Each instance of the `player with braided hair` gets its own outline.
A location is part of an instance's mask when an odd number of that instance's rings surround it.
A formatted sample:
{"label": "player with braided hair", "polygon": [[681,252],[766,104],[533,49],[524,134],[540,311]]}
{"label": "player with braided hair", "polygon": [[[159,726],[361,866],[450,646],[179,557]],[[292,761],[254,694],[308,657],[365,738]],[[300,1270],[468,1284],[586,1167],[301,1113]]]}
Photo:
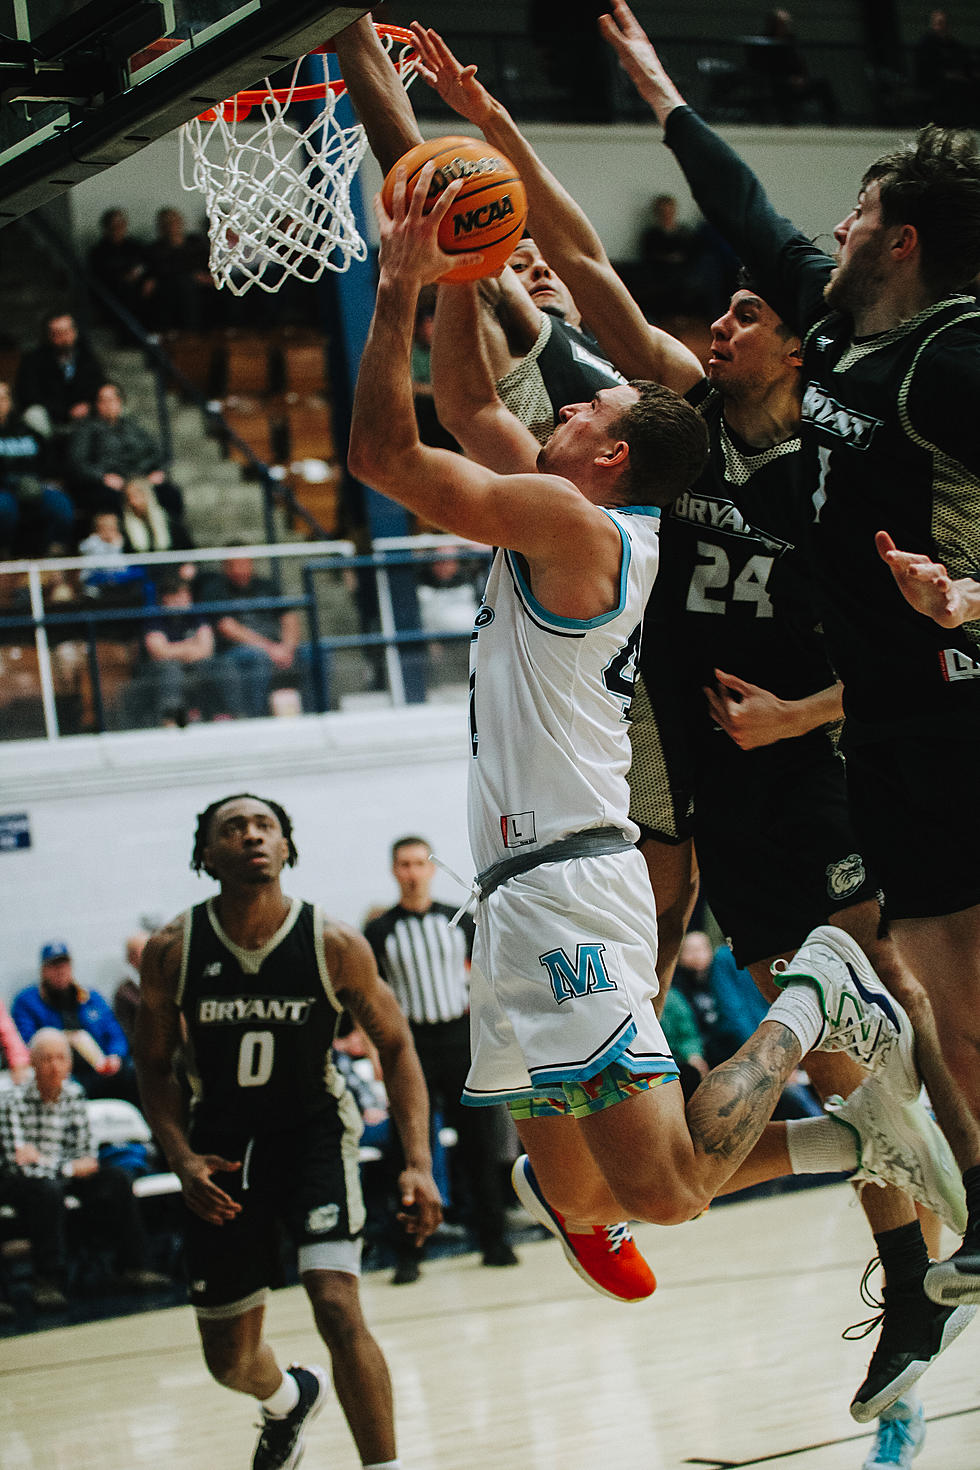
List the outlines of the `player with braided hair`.
{"label": "player with braided hair", "polygon": [[[184,1191],[187,1269],[205,1360],[217,1382],[260,1401],[262,1429],[252,1470],[284,1470],[299,1463],[305,1427],[325,1402],[326,1376],[322,1369],[294,1365],[284,1374],[262,1332],[267,1287],[280,1284],[279,1226],[297,1246],[300,1276],[331,1357],[335,1389],[363,1463],[372,1470],[397,1468],[390,1379],[384,1358],[362,1315],[358,1287],[365,1210],[358,1173],[359,1113],[330,1056],[340,1012],[349,1010],[377,1047],[406,1162],[399,1181],[403,1225],[421,1243],[441,1221],[440,1197],[431,1173],[427,1091],[408,1027],[361,934],[282,892],[281,871],[298,860],[291,819],[277,802],[245,793],[212,802],[198,817],[190,866],[219,883],[219,894],[183,913],[151,938],[144,953],[135,1047],[144,1111]],[[193,1094],[188,1124],[172,1064],[181,1051]]]}

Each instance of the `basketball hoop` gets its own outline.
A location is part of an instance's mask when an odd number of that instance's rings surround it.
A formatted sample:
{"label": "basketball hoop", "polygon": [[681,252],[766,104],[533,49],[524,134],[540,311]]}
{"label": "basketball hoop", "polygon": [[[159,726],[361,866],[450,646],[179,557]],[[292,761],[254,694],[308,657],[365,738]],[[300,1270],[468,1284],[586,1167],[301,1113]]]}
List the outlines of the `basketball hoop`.
{"label": "basketball hoop", "polygon": [[[211,241],[209,268],[216,285],[241,296],[254,285],[272,294],[291,276],[314,283],[326,269],[342,274],[354,260],[366,260],[367,246],[358,231],[350,200],[350,187],[368,144],[362,125],[343,127],[334,116],[336,104],[347,88],[342,78],[301,85],[297,82],[305,56],[297,61],[289,87],[274,89],[266,78],[264,87],[243,92],[181,126],[180,179],[183,189],[204,195]],[[400,27],[377,25],[376,29],[406,89],[416,75],[418,58],[412,33]],[[295,127],[285,116],[293,103],[319,101],[323,108],[304,130]],[[255,108],[262,114],[258,126],[237,130]]]}

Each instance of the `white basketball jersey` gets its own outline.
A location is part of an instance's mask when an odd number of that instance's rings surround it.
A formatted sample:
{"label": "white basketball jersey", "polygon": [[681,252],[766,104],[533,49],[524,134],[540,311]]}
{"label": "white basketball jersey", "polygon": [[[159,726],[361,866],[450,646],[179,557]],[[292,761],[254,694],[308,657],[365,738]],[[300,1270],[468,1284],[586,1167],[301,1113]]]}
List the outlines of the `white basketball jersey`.
{"label": "white basketball jersey", "polygon": [[470,845],[477,870],[581,830],[616,825],[634,842],[640,831],[630,819],[627,774],[630,765],[629,708],[638,661],[643,613],[658,569],[659,509],[636,507],[607,512],[620,529],[623,547],[618,603],[610,612],[589,620],[566,619],[546,611],[534,598],[523,558],[510,551],[498,550],[490,571],[484,601],[476,619],[470,672],[470,735],[472,759],[469,788]]}

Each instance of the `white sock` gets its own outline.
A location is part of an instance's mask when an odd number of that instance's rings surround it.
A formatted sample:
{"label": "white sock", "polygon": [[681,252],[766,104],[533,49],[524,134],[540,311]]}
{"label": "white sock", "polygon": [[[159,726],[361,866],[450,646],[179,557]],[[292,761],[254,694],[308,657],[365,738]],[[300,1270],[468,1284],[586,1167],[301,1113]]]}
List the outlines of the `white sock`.
{"label": "white sock", "polygon": [[813,984],[805,981],[791,981],[779,994],[764,1019],[779,1022],[788,1028],[799,1039],[803,1056],[816,1045],[823,1033],[825,1018],[818,990]]}
{"label": "white sock", "polygon": [[299,1386],[294,1376],[289,1373],[283,1373],[281,1383],[274,1393],[261,1402],[261,1408],[268,1414],[274,1417],[280,1418],[289,1414],[299,1401]]}
{"label": "white sock", "polygon": [[793,1174],[813,1174],[845,1172],[855,1169],[859,1163],[856,1139],[850,1127],[829,1116],[786,1121],[786,1141]]}
{"label": "white sock", "polygon": [[390,1460],[391,1461],[373,1463],[369,1465],[363,1465],[361,1470],[402,1470],[400,1459]]}

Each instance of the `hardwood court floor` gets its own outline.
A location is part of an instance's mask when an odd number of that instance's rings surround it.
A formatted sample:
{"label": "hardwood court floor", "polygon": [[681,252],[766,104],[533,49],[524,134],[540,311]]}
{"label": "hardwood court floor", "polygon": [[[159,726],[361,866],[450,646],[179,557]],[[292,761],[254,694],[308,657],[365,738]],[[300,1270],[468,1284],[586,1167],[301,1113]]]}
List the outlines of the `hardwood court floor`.
{"label": "hardwood court floor", "polygon": [[[648,1303],[624,1307],[590,1292],[569,1269],[555,1242],[523,1244],[519,1268],[490,1270],[472,1256],[433,1261],[415,1286],[393,1288],[380,1272],[364,1278],[365,1309],[391,1365],[396,1394],[401,1458],[407,1470],[580,1470],[771,1467],[775,1470],[861,1470],[870,1436],[850,1419],[846,1405],[862,1377],[872,1341],[841,1342],[841,1329],[865,1315],[856,1294],[870,1240],[848,1185],[836,1185],[775,1198],[731,1204],[676,1230],[640,1227],[637,1234],[661,1281]],[[192,1312],[180,1307],[124,1319],[50,1330],[0,1342],[0,1470],[246,1470],[255,1442],[251,1402],[211,1385],[200,1361]],[[915,1470],[980,1470],[980,1320],[957,1341],[922,1382],[930,1429]],[[283,1360],[323,1360],[301,1289],[294,1287],[271,1297],[268,1330]],[[303,1470],[356,1470],[357,1460],[338,1407],[331,1401],[310,1430]]]}

